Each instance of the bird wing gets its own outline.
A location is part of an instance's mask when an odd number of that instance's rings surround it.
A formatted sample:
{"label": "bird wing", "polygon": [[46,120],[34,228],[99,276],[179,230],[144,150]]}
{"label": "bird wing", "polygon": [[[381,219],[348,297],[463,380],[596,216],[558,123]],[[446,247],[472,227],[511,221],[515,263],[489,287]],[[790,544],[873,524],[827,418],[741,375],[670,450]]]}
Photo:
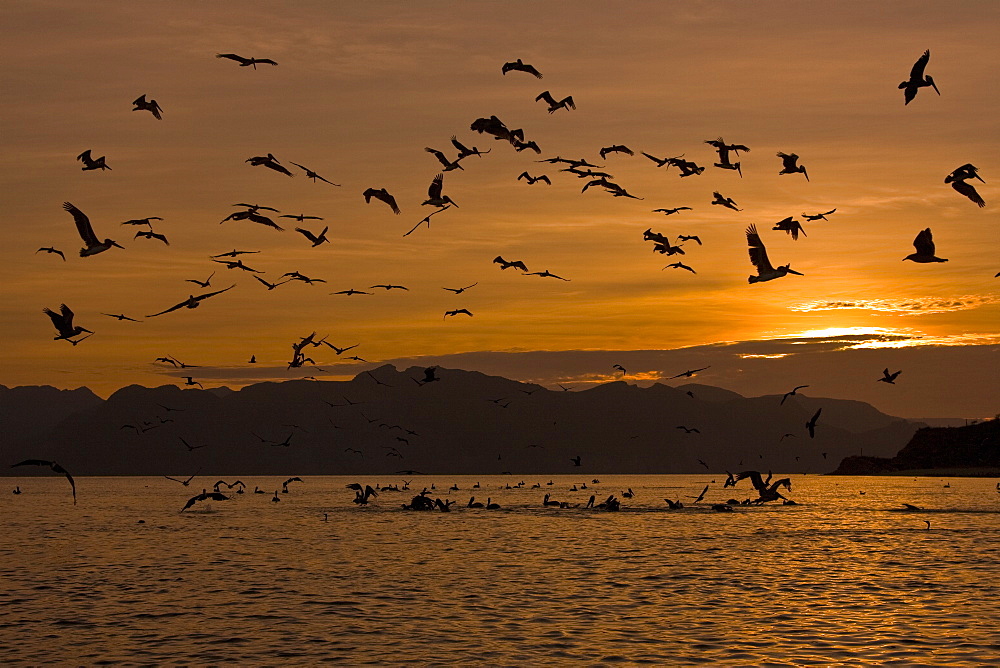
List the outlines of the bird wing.
{"label": "bird wing", "polygon": [[383,189],[374,195],[380,200],[389,205],[393,212],[398,215],[401,212],[393,196]]}
{"label": "bird wing", "polygon": [[90,220],[85,214],[69,202],[64,202],[63,208],[73,216],[78,232],[86,245],[89,246],[96,245],[100,243],[96,235],[93,230]]}
{"label": "bird wing", "polygon": [[540,80],[543,76],[536,68],[528,64],[524,64],[517,68],[521,71],[531,74]]}
{"label": "bird wing", "polygon": [[43,466],[47,466],[51,467],[52,462],[44,460],[31,459],[27,459],[15,464],[11,465],[12,469],[14,467],[29,465]]}
{"label": "bird wing", "polygon": [[302,234],[313,243],[316,243],[318,239],[314,234],[307,230],[302,228],[296,227],[294,230]]}
{"label": "bird wing", "polygon": [[55,312],[48,308],[43,308],[43,312],[51,318],[54,327],[62,334],[65,327],[64,321],[61,315]]}
{"label": "bird wing", "polygon": [[249,61],[251,60],[231,53],[223,54],[220,53],[215,55],[218,58],[224,58],[228,59],[233,60],[242,64],[251,62]]}
{"label": "bird wing", "polygon": [[929,62],[930,54],[929,50],[925,50],[923,54],[919,57],[912,67],[910,74],[910,80],[922,80],[924,77],[924,71],[927,64]]}
{"label": "bird wing", "polygon": [[184,301],[156,314],[150,314],[145,317],[155,317],[163,314],[168,313],[183,307],[187,305],[188,300],[184,300]]}
{"label": "bird wing", "polygon": [[935,245],[932,238],[932,234],[930,228],[926,228],[918,233],[913,242],[914,247],[919,255],[924,255],[933,256],[935,253]]}
{"label": "bird wing", "polygon": [[752,224],[746,231],[749,257],[753,266],[757,268],[758,274],[775,271],[769,260],[767,254],[766,249],[760,238],[755,226]]}
{"label": "bird wing", "polygon": [[965,196],[975,203],[980,207],[985,207],[985,202],[981,195],[977,191],[974,186],[961,179],[960,181],[956,181],[951,184],[956,191]]}
{"label": "bird wing", "polygon": [[203,294],[194,298],[198,301],[200,301],[227,291],[235,287],[235,283],[227,288],[209,293]]}
{"label": "bird wing", "polygon": [[572,96],[568,96],[561,101],[560,102],[561,105],[565,105],[572,109],[576,110],[576,106]]}
{"label": "bird wing", "polygon": [[66,329],[72,329],[73,325],[73,321],[74,315],[73,311],[65,304],[61,304],[60,309],[62,320],[65,325]]}
{"label": "bird wing", "polygon": [[523,262],[523,261],[517,260],[519,261],[513,261],[510,265],[515,268],[521,269],[521,270],[526,272],[529,270]]}
{"label": "bird wing", "polygon": [[535,98],[535,101],[544,101],[551,106],[557,104],[555,100],[552,96],[549,91],[544,91]]}
{"label": "bird wing", "polygon": [[434,178],[428,189],[428,196],[432,199],[440,199],[443,187],[443,173],[438,173]]}
{"label": "bird wing", "polygon": [[279,64],[277,62],[272,60],[273,59],[256,59],[255,63],[264,64],[268,64],[275,65]]}

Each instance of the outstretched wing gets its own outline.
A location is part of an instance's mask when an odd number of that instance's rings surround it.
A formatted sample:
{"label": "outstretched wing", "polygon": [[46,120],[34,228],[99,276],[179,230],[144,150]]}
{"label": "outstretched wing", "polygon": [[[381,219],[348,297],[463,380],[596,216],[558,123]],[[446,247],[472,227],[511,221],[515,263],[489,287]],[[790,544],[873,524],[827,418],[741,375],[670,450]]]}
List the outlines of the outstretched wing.
{"label": "outstretched wing", "polygon": [[767,254],[766,249],[760,238],[755,226],[752,224],[747,228],[746,233],[750,261],[760,274],[775,271],[769,260]]}
{"label": "outstretched wing", "polygon": [[557,104],[555,100],[549,91],[544,91],[535,98],[535,101],[543,101],[552,106]]}
{"label": "outstretched wing", "polygon": [[200,301],[227,291],[235,287],[235,283],[227,288],[220,290],[200,295],[195,298],[195,300]]}
{"label": "outstretched wing", "polygon": [[956,191],[965,196],[978,205],[980,208],[985,207],[985,201],[975,188],[974,186],[964,181],[954,181],[951,185]]}
{"label": "outstretched wing", "polygon": [[929,50],[925,50],[925,51],[912,66],[910,74],[910,80],[922,80],[924,77],[924,71],[927,64],[929,62],[930,54]]}
{"label": "outstretched wing", "polygon": [[85,214],[69,202],[64,202],[63,208],[73,216],[78,232],[86,245],[89,246],[96,245],[100,243],[96,235],[93,230],[90,220]]}
{"label": "outstretched wing", "polygon": [[314,234],[307,230],[302,228],[296,227],[294,230],[302,234],[309,240],[314,243],[316,243],[318,239]]}
{"label": "outstretched wing", "polygon": [[228,59],[233,60],[242,64],[249,64],[250,59],[239,56],[236,54],[229,53],[225,54],[220,53],[215,55],[218,58],[224,58]]}
{"label": "outstretched wing", "polygon": [[438,173],[434,178],[428,189],[428,195],[430,199],[440,199],[443,188],[443,173]]}
{"label": "outstretched wing", "polygon": [[913,243],[918,255],[922,255],[933,256],[935,253],[935,245],[932,238],[932,234],[930,228],[926,228],[918,233],[913,242]]}

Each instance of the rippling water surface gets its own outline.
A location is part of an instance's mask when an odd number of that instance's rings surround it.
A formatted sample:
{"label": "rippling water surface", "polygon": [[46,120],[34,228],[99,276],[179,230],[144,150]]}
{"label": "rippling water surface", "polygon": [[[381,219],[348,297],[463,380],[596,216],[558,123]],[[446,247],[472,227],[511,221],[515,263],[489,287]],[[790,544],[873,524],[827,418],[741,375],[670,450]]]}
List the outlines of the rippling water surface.
{"label": "rippling water surface", "polygon": [[[1000,496],[992,479],[793,477],[795,506],[738,507],[734,513],[713,513],[709,503],[750,496],[748,482],[741,482],[738,494],[722,488],[719,476],[701,504],[689,503],[713,476],[607,476],[586,490],[570,492],[584,477],[526,478],[523,489],[504,489],[519,477],[413,478],[412,490],[436,483],[436,496],[457,500],[452,513],[403,511],[413,492],[384,492],[367,507],[356,507],[346,477],[304,477],[274,504],[272,494],[249,493],[178,512],[188,497],[215,482],[199,476],[187,488],[163,478],[79,478],[79,504],[73,507],[65,478],[6,478],[0,489],[0,575],[0,664],[185,663],[449,665],[677,664],[778,665],[886,663],[948,665],[1000,663],[1000,609],[996,583],[1000,575]],[[581,504],[594,492],[599,500],[630,487],[635,492],[618,513],[541,507],[542,495]],[[503,505],[498,511],[463,508],[471,495]],[[279,488],[283,478],[245,478],[248,487]],[[667,511],[664,497],[688,502],[684,510]],[[921,506],[922,512],[901,511],[903,502]]]}

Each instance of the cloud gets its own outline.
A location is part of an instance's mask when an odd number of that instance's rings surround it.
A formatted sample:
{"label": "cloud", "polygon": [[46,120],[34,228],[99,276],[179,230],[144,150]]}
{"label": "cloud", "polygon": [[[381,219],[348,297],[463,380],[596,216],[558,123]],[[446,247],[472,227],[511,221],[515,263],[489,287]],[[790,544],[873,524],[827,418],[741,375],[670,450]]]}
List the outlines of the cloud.
{"label": "cloud", "polygon": [[905,299],[870,299],[827,301],[814,301],[799,303],[788,308],[793,311],[805,312],[843,310],[864,310],[899,315],[920,315],[946,313],[957,310],[969,310],[988,305],[1000,303],[1000,298],[989,295],[964,295],[957,297],[948,298],[934,297],[917,297]]}

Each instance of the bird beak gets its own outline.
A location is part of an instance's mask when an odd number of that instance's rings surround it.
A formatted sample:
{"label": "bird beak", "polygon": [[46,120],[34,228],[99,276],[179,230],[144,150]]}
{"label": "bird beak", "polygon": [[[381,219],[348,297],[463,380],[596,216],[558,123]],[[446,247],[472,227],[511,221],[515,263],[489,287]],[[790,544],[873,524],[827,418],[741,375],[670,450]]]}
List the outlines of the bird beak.
{"label": "bird beak", "polygon": [[124,249],[125,248],[116,242],[112,241],[112,245],[116,247]]}
{"label": "bird beak", "polygon": [[801,273],[792,269],[788,268],[787,271],[787,273],[795,274],[796,275],[803,276],[805,275]]}

